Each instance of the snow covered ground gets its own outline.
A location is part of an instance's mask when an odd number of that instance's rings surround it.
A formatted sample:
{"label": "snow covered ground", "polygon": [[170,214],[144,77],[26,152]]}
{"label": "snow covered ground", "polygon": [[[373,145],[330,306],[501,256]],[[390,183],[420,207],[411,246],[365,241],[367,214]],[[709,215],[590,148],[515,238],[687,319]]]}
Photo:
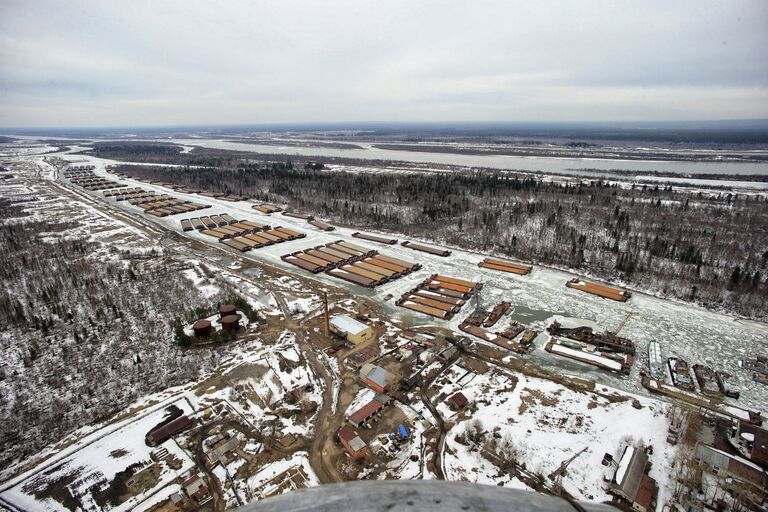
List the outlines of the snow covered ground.
{"label": "snow covered ground", "polygon": [[[470,303],[452,321],[442,321],[400,308],[382,298],[389,293],[397,297],[434,273],[485,283],[481,299],[487,308],[505,299],[513,304],[511,314],[500,321],[496,329],[513,319],[541,331],[555,319],[566,326],[588,325],[598,330],[615,328],[630,311],[633,315],[621,334],[637,343],[638,361],[629,376],[619,376],[545,352],[541,341],[526,358],[545,368],[594,380],[598,391],[608,396],[618,389],[638,400],[640,409],[633,407],[632,400],[612,403],[599,395],[576,392],[550,381],[514,374],[519,381],[513,390],[508,376],[492,370],[485,374],[468,373],[454,365],[437,381],[439,396],[449,396],[460,388],[477,407],[471,418],[453,412],[439,399],[436,407],[449,426],[442,463],[446,478],[526,488],[520,480],[507,476],[475,445],[457,440],[478,419],[486,440],[494,439],[528,464],[527,470],[546,475],[584,447],[588,450],[572,462],[562,485],[578,498],[599,501],[607,498],[599,471],[604,452],[619,456],[623,444],[654,446],[651,475],[660,482],[659,504],[672,492],[668,476],[675,449],[666,443],[668,403],[649,397],[639,385],[638,372],[647,367],[646,344],[654,339],[660,342],[665,356],[675,355],[731,373],[730,386],[743,392],[738,405],[766,410],[768,388],[749,381],[749,373],[737,369],[736,360],[753,355],[756,346],[768,349],[768,326],[637,293],[624,305],[564,287],[573,274],[536,266],[528,277],[498,272],[476,266],[486,255],[457,249],[447,258],[351,238],[352,229],[340,228],[331,233],[317,230],[303,221],[278,214],[266,215],[253,210],[250,202],[232,203],[196,195],[188,195],[129,179],[121,180],[103,170],[111,161],[79,155],[75,158],[96,164],[96,172],[115,181],[212,205],[202,212],[159,218],[143,215],[142,210],[127,203],[104,199],[100,192],[83,192],[143,219],[198,241],[227,250],[214,239],[196,231],[183,233],[178,219],[220,213],[304,232],[308,237],[236,255],[262,262],[287,271],[280,284],[300,291],[300,283],[290,276],[298,274],[351,290],[354,294],[375,298],[392,319],[411,325],[437,325],[455,330],[475,304]],[[272,410],[287,393],[300,390],[299,403],[321,403],[322,385],[297,352],[295,334],[284,331],[273,344],[250,342],[206,380],[185,386],[181,401],[178,388],[144,399],[145,404],[160,398],[178,402],[185,412],[223,401],[250,424],[278,423],[283,434],[311,436],[311,417],[304,422],[275,415]],[[108,481],[128,464],[149,458],[143,439],[148,423],[157,424],[160,407],[136,422],[126,421],[101,430],[87,426],[79,442],[55,454],[52,462],[15,479],[2,496],[17,504],[35,510],[62,510],[60,503],[50,499],[35,501],[34,490],[54,479],[77,475],[77,480],[68,484],[90,504],[89,486],[101,479]],[[422,263],[423,269],[371,291],[322,274],[312,275],[282,261],[281,255],[341,239],[378,250],[383,254]],[[303,451],[265,466],[246,483],[254,495],[265,496],[319,483]],[[412,444],[388,464],[392,474],[405,478],[430,477],[422,459],[412,462],[409,457],[420,452],[422,434],[429,424],[417,416],[432,417],[419,401],[410,408],[400,407],[414,427]],[[239,273],[235,257],[223,279],[260,297],[254,307],[275,313],[275,300]],[[141,495],[116,509],[146,508],[172,492],[172,472],[162,472],[158,495]],[[286,295],[289,309],[305,313],[319,309],[318,299]],[[197,286],[215,295],[214,286],[196,266],[185,274]],[[373,396],[364,389],[347,408],[350,413]],[[234,474],[238,462],[227,469]]]}
{"label": "snow covered ground", "polygon": [[[436,273],[484,283],[482,295],[484,305],[491,306],[504,299],[513,304],[512,317],[532,328],[543,329],[556,317],[587,320],[600,329],[614,329],[631,310],[632,316],[621,335],[633,340],[637,347],[637,360],[630,376],[618,376],[545,352],[540,342],[527,358],[544,367],[587,377],[625,390],[636,391],[639,371],[647,368],[647,344],[654,339],[660,342],[664,357],[675,355],[731,374],[730,386],[742,391],[738,405],[765,410],[768,402],[768,388],[752,381],[749,373],[738,368],[737,359],[754,356],[756,350],[768,350],[768,325],[714,312],[688,304],[675,302],[637,293],[626,303],[619,303],[566,288],[565,284],[574,274],[536,265],[529,276],[519,276],[477,267],[478,263],[487,255],[452,248],[453,254],[445,258],[411,250],[398,245],[392,246],[354,239],[350,236],[356,229],[338,227],[332,232],[319,231],[302,220],[276,214],[266,215],[252,209],[252,202],[231,203],[193,194],[184,194],[132,179],[119,179],[105,171],[105,166],[116,162],[78,154],[76,159],[86,159],[97,168],[96,173],[124,183],[210,205],[205,214],[228,213],[237,218],[254,220],[274,226],[280,225],[305,233],[305,238],[244,252],[242,256],[331,284],[349,288],[354,294],[381,299],[385,313],[396,319],[406,318],[415,325],[437,325],[455,329],[468,312],[467,308],[450,321],[443,321],[394,306],[393,301],[384,302],[383,297],[389,293],[397,297],[430,275]],[[385,255],[422,263],[423,268],[419,271],[371,290],[347,283],[323,273],[312,275],[280,260],[281,255],[335,241],[340,239],[349,240],[356,244],[375,249]],[[158,218],[144,215],[138,207],[110,200],[112,204],[198,241],[224,248],[215,239],[195,231],[182,233],[179,219],[195,216],[195,213]]]}
{"label": "snow covered ground", "polygon": [[[446,436],[446,452],[443,463],[448,478],[496,485],[500,477],[505,486],[521,487],[520,481],[499,476],[499,470],[481,451],[480,446],[459,442],[471,423],[478,420],[485,435],[482,444],[492,439],[517,461],[527,463],[526,470],[546,476],[559,467],[561,463],[583,449],[588,449],[568,466],[562,485],[569,492],[580,499],[595,501],[609,500],[600,472],[603,457],[606,451],[618,459],[625,444],[653,446],[651,477],[659,482],[660,496],[668,496],[673,491],[668,476],[676,448],[666,443],[669,405],[655,400],[634,396],[640,403],[640,409],[633,408],[631,400],[612,403],[608,400],[595,394],[576,392],[553,382],[517,374],[518,384],[512,392],[497,392],[510,386],[509,377],[492,371],[456,385],[463,371],[452,370],[446,375],[448,382],[439,392],[449,396],[460,389],[478,408],[469,418],[454,413],[441,402],[437,408],[447,421],[457,421]],[[604,393],[609,394],[615,390],[605,388]]]}
{"label": "snow covered ground", "polygon": [[113,508],[97,505],[94,494],[105,489],[118,473],[137,463],[147,466],[151,464],[150,453],[153,449],[146,445],[144,436],[167,416],[166,406],[177,406],[185,414],[191,413],[192,409],[186,400],[180,398],[134,421],[129,422],[117,429],[100,435],[91,441],[78,444],[78,449],[50,467],[37,470],[16,480],[16,485],[4,492],[2,497],[17,505],[31,510],[66,511],[66,507],[51,497],[40,498],[35,497],[50,494],[54,488],[64,485],[75,498],[81,502],[85,510],[130,510],[150,496],[157,490],[171,483],[178,473],[182,473],[194,467],[194,461],[171,439],[160,445],[181,462],[181,467],[175,471],[162,462],[158,481],[152,488]]}

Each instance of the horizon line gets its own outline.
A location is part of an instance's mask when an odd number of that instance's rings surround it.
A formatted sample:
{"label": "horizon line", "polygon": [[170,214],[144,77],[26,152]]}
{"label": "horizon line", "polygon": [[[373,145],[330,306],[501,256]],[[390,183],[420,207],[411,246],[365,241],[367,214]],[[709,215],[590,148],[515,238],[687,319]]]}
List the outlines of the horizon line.
{"label": "horizon line", "polygon": [[189,124],[127,125],[41,126],[25,127],[0,127],[0,133],[11,134],[15,132],[44,131],[72,131],[117,130],[126,131],[130,130],[211,129],[256,128],[281,128],[344,127],[348,128],[363,127],[437,126],[444,127],[535,127],[606,127],[612,125],[623,128],[632,127],[643,128],[658,127],[663,128],[669,125],[694,125],[731,124],[735,123],[758,124],[765,123],[764,129],[768,129],[768,118],[730,118],[726,119],[677,120],[658,120],[654,121],[642,120],[624,121],[612,120],[552,121],[491,121],[487,120],[443,121],[292,121],[247,123]]}

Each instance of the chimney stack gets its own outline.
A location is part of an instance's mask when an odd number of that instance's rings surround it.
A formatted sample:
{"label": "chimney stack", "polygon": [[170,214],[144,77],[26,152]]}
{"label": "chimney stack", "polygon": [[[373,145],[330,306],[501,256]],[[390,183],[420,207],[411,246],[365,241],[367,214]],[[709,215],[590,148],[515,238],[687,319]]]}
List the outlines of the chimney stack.
{"label": "chimney stack", "polygon": [[329,316],[328,305],[327,292],[323,292],[324,315],[324,333],[327,338],[330,335],[329,330]]}

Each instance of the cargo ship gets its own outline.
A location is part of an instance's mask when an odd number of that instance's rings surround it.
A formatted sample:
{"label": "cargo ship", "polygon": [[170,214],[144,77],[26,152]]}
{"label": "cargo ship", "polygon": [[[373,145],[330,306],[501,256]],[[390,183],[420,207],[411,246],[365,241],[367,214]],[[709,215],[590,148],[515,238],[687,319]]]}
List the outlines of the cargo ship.
{"label": "cargo ship", "polygon": [[695,391],[694,383],[691,378],[689,366],[687,362],[681,358],[671,357],[667,359],[667,364],[672,384],[680,388],[690,391]]}
{"label": "cargo ship", "polygon": [[742,368],[765,375],[768,375],[768,357],[758,356],[754,359],[747,359],[739,360],[738,365]]}
{"label": "cargo ship", "polygon": [[663,382],[665,381],[664,359],[663,358],[660,343],[653,339],[649,344],[648,348],[649,370],[652,377]]}

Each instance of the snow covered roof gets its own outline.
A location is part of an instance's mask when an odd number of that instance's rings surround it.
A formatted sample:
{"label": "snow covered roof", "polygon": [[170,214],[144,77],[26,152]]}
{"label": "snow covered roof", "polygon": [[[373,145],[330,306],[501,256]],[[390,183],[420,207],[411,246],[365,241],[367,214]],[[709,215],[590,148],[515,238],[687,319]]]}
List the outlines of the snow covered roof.
{"label": "snow covered roof", "polygon": [[733,455],[705,444],[698,443],[696,447],[696,457],[707,464],[711,467],[727,471],[731,475],[745,481],[758,485],[762,485],[768,481],[768,477],[763,469],[759,466],[745,459]]}
{"label": "snow covered roof", "polygon": [[630,446],[626,446],[624,451],[615,475],[615,479],[616,483],[621,484],[626,476],[626,472],[629,467],[629,464],[634,453],[634,447]]}
{"label": "snow covered roof", "polygon": [[339,331],[350,334],[355,335],[369,329],[369,326],[354,319],[347,315],[342,314],[333,316],[330,320],[330,324]]}
{"label": "snow covered roof", "polygon": [[648,456],[644,450],[635,448],[631,446],[627,446],[624,451],[615,476],[615,490],[627,499],[634,501],[640,492],[648,460]]}

